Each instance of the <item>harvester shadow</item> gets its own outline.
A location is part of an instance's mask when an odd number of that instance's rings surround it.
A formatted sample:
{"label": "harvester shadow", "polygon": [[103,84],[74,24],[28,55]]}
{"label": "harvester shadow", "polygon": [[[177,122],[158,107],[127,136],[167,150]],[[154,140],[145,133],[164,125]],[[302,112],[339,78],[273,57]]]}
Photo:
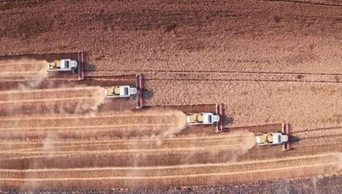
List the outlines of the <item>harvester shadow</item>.
{"label": "harvester shadow", "polygon": [[291,144],[295,144],[299,143],[299,142],[301,139],[299,137],[290,135],[289,138],[290,145]]}
{"label": "harvester shadow", "polygon": [[84,66],[85,70],[85,71],[90,72],[92,72],[97,70],[97,67],[93,64],[86,63]]}
{"label": "harvester shadow", "polygon": [[154,93],[152,91],[144,90],[143,90],[142,94],[143,92],[143,99],[151,99],[153,97]]}
{"label": "harvester shadow", "polygon": [[[234,122],[234,118],[233,117],[225,116],[223,118],[223,126],[227,126],[227,125],[235,123]],[[224,128],[222,132],[229,132],[229,128]]]}
{"label": "harvester shadow", "polygon": [[226,116],[224,116],[223,120],[224,118],[224,120],[223,124],[226,125],[235,123],[234,122],[234,118],[232,117]]}

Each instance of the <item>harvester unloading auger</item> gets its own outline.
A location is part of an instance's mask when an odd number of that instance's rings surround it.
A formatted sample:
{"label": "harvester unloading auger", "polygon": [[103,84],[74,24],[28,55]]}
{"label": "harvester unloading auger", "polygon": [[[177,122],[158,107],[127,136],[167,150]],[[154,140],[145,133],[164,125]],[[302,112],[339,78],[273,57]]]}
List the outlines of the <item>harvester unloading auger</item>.
{"label": "harvester unloading auger", "polygon": [[78,74],[78,79],[80,80],[84,80],[85,73],[85,61],[84,52],[79,52],[76,60],[72,59],[62,59],[56,60],[52,62],[47,64],[48,66],[48,71],[51,72],[73,72],[77,74]]}
{"label": "harvester unloading auger", "polygon": [[108,98],[135,98],[136,102],[136,107],[137,109],[141,109],[143,106],[143,85],[142,76],[141,74],[137,74],[136,77],[136,87],[132,87],[128,85],[124,85],[116,86],[105,87],[105,97]]}
{"label": "harvester unloading auger", "polygon": [[198,113],[192,113],[187,115],[187,124],[190,125],[215,125],[216,127],[216,132],[222,132],[224,128],[224,116],[223,105],[221,104],[217,104],[216,107],[216,114],[208,112]]}

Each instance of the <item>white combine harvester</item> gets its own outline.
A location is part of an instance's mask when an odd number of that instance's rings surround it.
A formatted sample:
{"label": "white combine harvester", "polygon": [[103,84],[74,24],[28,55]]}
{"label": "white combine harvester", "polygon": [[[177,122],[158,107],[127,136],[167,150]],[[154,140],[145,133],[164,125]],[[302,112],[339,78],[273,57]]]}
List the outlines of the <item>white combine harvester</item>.
{"label": "white combine harvester", "polygon": [[219,122],[220,121],[220,117],[219,115],[215,115],[212,113],[195,113],[193,114],[187,115],[187,123],[190,125],[212,125]]}
{"label": "white combine harvester", "polygon": [[125,86],[118,86],[106,87],[105,90],[105,97],[108,98],[129,98],[129,97],[137,95],[137,88],[131,87],[127,85],[123,85]]}
{"label": "white combine harvester", "polygon": [[47,71],[50,72],[72,72],[78,74],[78,79],[80,80],[84,80],[85,74],[85,65],[84,52],[79,52],[78,55],[77,59],[63,58],[65,59],[59,59],[52,62],[47,63],[48,69]]}
{"label": "white combine harvester", "polygon": [[216,127],[216,132],[222,132],[223,130],[224,125],[223,120],[224,115],[223,110],[223,106],[222,104],[218,104],[217,106],[216,104],[216,114],[208,112],[198,113],[192,113],[187,115],[187,124],[190,125],[215,125]]}
{"label": "white combine harvester", "polygon": [[282,132],[272,132],[261,134],[257,134],[256,137],[256,144],[261,146],[270,145],[283,145],[283,151],[286,151],[290,149],[289,142],[289,129],[288,124],[283,124],[282,128]]}
{"label": "white combine harvester", "polygon": [[48,63],[48,71],[73,71],[77,70],[78,66],[78,62],[76,60],[66,59],[63,59],[59,60],[55,60],[54,62],[50,63]]}
{"label": "white combine harvester", "polygon": [[137,109],[141,109],[144,105],[143,100],[143,85],[142,76],[141,74],[137,74],[136,77],[136,87],[133,87],[128,85],[124,85],[112,86],[104,87],[105,90],[104,91],[105,98],[131,98],[136,100],[136,107]]}

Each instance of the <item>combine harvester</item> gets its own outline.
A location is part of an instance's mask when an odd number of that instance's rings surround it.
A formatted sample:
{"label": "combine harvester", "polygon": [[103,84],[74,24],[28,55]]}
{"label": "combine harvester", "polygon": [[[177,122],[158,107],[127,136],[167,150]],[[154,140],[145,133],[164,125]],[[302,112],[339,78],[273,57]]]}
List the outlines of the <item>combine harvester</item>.
{"label": "combine harvester", "polygon": [[50,63],[48,63],[48,72],[73,72],[78,74],[78,79],[80,80],[84,80],[85,68],[84,69],[85,63],[84,56],[84,52],[79,52],[78,55],[77,60],[69,59],[64,59],[56,60]]}
{"label": "combine harvester", "polygon": [[136,100],[136,107],[137,109],[141,109],[143,106],[143,87],[142,76],[141,74],[137,74],[136,77],[136,87],[132,87],[128,85],[115,86],[105,87],[105,97],[108,98],[135,98]]}
{"label": "combine harvester", "polygon": [[286,151],[290,150],[289,137],[289,124],[283,124],[282,127],[282,131],[280,132],[273,132],[260,134],[256,134],[256,144],[261,146],[274,145],[282,145],[282,151]]}
{"label": "combine harvester", "polygon": [[223,106],[222,104],[218,104],[217,106],[216,104],[216,114],[210,113],[209,112],[197,113],[188,114],[187,117],[187,124],[190,125],[215,125],[216,127],[216,132],[222,132],[224,127],[223,125],[224,125],[223,121],[224,119]]}

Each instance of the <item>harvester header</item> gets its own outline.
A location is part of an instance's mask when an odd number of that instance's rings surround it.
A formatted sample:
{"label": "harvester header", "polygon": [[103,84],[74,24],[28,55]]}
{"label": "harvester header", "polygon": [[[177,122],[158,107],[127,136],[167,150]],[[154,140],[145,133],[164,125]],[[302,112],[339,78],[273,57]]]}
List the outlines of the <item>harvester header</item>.
{"label": "harvester header", "polygon": [[136,103],[136,107],[137,109],[141,109],[144,105],[143,98],[143,82],[142,78],[143,80],[142,74],[137,74],[136,77],[136,84],[137,90]]}
{"label": "harvester header", "polygon": [[219,121],[216,126],[216,132],[222,132],[224,128],[224,109],[223,104],[217,104],[216,107],[216,114],[220,117]]}

